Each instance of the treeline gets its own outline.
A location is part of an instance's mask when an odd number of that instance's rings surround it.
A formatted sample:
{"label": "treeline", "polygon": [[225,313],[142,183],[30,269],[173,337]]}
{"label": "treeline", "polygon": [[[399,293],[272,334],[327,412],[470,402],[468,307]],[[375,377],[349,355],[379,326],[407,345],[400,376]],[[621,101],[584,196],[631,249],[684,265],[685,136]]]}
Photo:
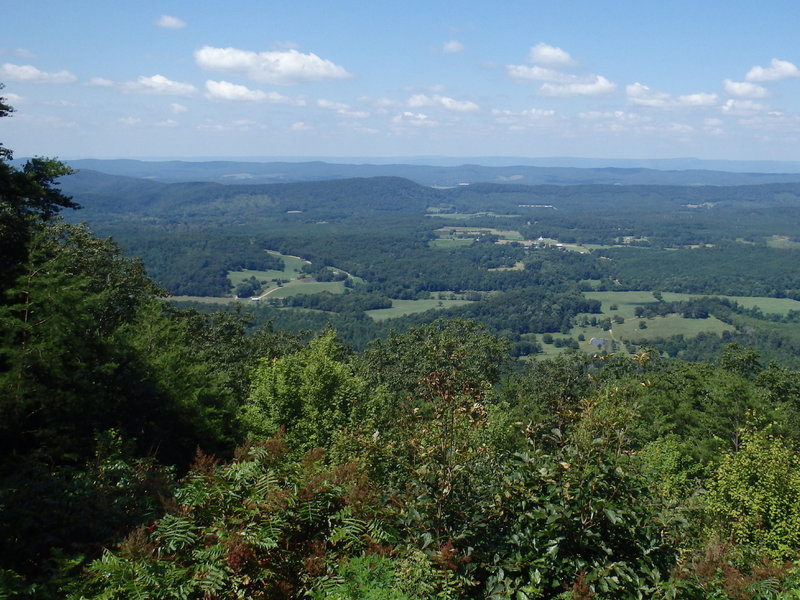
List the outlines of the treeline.
{"label": "treeline", "polygon": [[260,236],[210,232],[206,231],[174,232],[169,235],[159,235],[148,232],[128,231],[117,233],[113,238],[131,254],[139,257],[146,266],[148,275],[158,282],[172,295],[205,296],[226,296],[231,294],[231,284],[227,272],[246,269],[259,270],[283,270],[284,264],[280,258],[268,253],[264,241]]}
{"label": "treeline", "polygon": [[800,298],[800,251],[742,244],[728,244],[715,247],[691,249],[680,249],[664,252],[640,248],[635,249],[617,248],[603,250],[603,255],[613,259],[613,268],[624,289],[647,289],[699,294],[757,296]]}

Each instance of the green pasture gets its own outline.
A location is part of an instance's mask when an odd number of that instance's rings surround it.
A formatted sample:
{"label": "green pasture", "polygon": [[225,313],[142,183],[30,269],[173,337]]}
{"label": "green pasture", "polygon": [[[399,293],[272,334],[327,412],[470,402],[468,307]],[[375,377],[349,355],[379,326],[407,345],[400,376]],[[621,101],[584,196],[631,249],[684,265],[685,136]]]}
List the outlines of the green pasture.
{"label": "green pasture", "polygon": [[[650,305],[658,303],[650,291],[594,291],[583,294],[588,298],[596,299],[602,301],[602,311],[608,316],[619,314],[624,317],[633,316],[633,311],[637,305]],[[786,298],[733,296],[716,295],[715,297],[725,298],[735,302],[746,308],[758,307],[763,313],[786,315],[792,310],[800,310],[800,301]],[[691,294],[667,292],[662,292],[663,299],[668,302],[689,300],[693,298],[710,297],[699,294]],[[609,307],[615,303],[619,309],[611,312]]]}
{"label": "green pasture", "polygon": [[467,300],[453,300],[439,299],[431,298],[433,299],[411,300],[392,300],[392,308],[378,309],[366,311],[366,314],[376,321],[381,321],[435,309],[442,310],[471,302]]}
{"label": "green pasture", "polygon": [[301,279],[299,280],[293,280],[279,287],[272,287],[261,296],[265,301],[274,298],[284,298],[301,294],[314,294],[323,292],[338,293],[343,293],[345,288],[343,281],[335,282],[317,282],[310,279]]}
{"label": "green pasture", "polygon": [[766,240],[766,245],[773,248],[782,249],[796,249],[800,248],[800,242],[792,241],[789,236],[783,235],[774,235]]}
{"label": "green pasture", "polygon": [[465,236],[474,237],[485,234],[495,235],[504,240],[517,241],[523,240],[523,236],[516,230],[508,230],[495,228],[485,227],[449,226],[451,227],[442,227],[434,231],[441,239],[459,239]]}
{"label": "green pasture", "polygon": [[[345,288],[344,282],[318,282],[309,277],[302,274],[302,267],[310,262],[297,256],[285,255],[276,251],[268,250],[269,254],[281,258],[284,263],[284,269],[280,271],[276,270],[251,270],[229,271],[228,277],[232,284],[232,289],[244,280],[253,276],[258,280],[267,282],[261,297],[265,299],[274,298],[283,298],[300,294],[313,294],[322,292],[343,293]],[[273,280],[279,279],[285,282],[279,287]],[[360,278],[350,276],[353,281],[358,282],[364,281]]]}
{"label": "green pasture", "polygon": [[438,238],[429,241],[429,246],[433,248],[438,248],[447,249],[463,247],[471,245],[474,241],[472,239],[458,238]]}
{"label": "green pasture", "polygon": [[484,217],[503,218],[514,218],[522,216],[518,214],[500,214],[489,212],[465,213],[435,213],[429,212],[424,216],[429,217],[448,218],[456,220],[465,220]]}
{"label": "green pasture", "polygon": [[232,284],[232,288],[234,288],[245,279],[249,279],[253,275],[258,281],[270,281],[273,279],[289,279],[297,276],[297,272],[290,272],[274,270],[253,270],[246,269],[238,271],[228,271],[228,278]]}
{"label": "green pasture", "polygon": [[283,260],[284,266],[283,270],[250,270],[228,271],[228,277],[232,284],[232,289],[244,280],[253,276],[259,280],[266,280],[279,279],[290,280],[298,277],[304,265],[309,262],[299,257],[282,254],[276,251],[266,250],[270,255],[278,257]]}
{"label": "green pasture", "polygon": [[520,271],[525,269],[525,263],[521,261],[517,261],[512,267],[504,267],[488,268],[488,271]]}
{"label": "green pasture", "polygon": [[175,302],[194,302],[206,304],[222,304],[220,305],[229,304],[235,302],[242,302],[250,299],[241,299],[230,297],[191,296],[170,296],[167,300]]}

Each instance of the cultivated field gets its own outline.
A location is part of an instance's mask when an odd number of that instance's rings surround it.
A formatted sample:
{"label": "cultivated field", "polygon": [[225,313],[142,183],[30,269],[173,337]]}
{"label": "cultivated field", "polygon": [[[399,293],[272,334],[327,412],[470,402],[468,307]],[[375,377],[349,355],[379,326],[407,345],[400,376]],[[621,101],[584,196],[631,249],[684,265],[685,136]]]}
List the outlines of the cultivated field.
{"label": "cultivated field", "polygon": [[469,303],[471,301],[465,300],[445,300],[433,299],[411,300],[395,300],[392,300],[392,308],[370,310],[365,313],[377,321],[385,320],[422,312],[429,310],[439,310]]}

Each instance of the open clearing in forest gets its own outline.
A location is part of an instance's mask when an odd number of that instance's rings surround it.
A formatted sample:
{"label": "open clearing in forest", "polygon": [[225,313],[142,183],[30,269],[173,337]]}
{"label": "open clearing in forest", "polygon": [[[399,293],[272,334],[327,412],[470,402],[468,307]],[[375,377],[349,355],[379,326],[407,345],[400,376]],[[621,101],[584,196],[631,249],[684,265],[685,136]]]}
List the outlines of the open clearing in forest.
{"label": "open clearing in forest", "polygon": [[773,235],[767,239],[766,242],[767,246],[778,249],[796,249],[800,248],[800,242],[792,241],[788,235]]}
{"label": "open clearing in forest", "polygon": [[423,312],[429,310],[441,310],[469,303],[472,301],[456,299],[455,300],[445,299],[433,299],[409,300],[392,300],[392,308],[378,309],[366,311],[366,314],[376,321],[381,321],[385,320]]}
{"label": "open clearing in forest", "polygon": [[[787,298],[756,297],[692,294],[666,292],[662,292],[663,300],[668,302],[689,300],[695,298],[716,297],[728,299],[737,303],[746,308],[758,307],[764,314],[775,314],[786,315],[792,310],[800,310],[800,301]],[[602,310],[610,317],[614,312],[626,317],[628,312],[632,317],[636,305],[646,306],[658,304],[651,291],[593,291],[583,294],[588,298],[596,299],[602,302]],[[615,304],[619,307],[617,311],[610,311],[609,307]]]}
{"label": "open clearing in forest", "polygon": [[507,243],[512,241],[517,242],[524,239],[519,231],[485,227],[449,226],[438,228],[434,232],[437,236],[437,240],[432,240],[435,242],[439,240],[444,241],[464,241],[470,243],[480,237],[486,235],[498,236],[499,240]]}
{"label": "open clearing in forest", "polygon": [[[345,289],[344,281],[328,282],[317,282],[310,276],[302,272],[303,267],[311,262],[300,257],[282,254],[276,251],[268,250],[268,253],[281,259],[284,264],[283,270],[241,270],[228,272],[228,277],[232,285],[232,293],[238,284],[251,277],[266,283],[259,297],[263,299],[276,298],[282,298],[302,294],[313,294],[322,292],[343,293]],[[216,300],[231,301],[232,297],[231,298],[205,299],[208,303]],[[364,282],[361,278],[354,277],[347,275],[353,282]]]}

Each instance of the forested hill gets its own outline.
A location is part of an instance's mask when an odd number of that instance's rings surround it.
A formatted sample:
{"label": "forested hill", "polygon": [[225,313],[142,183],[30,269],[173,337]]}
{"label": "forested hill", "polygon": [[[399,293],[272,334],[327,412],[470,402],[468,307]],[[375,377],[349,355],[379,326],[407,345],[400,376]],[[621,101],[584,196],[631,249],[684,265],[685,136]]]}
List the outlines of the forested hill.
{"label": "forested hill", "polygon": [[466,164],[455,166],[440,166],[409,164],[341,164],[317,161],[309,162],[253,162],[215,161],[203,162],[82,159],[68,162],[76,170],[94,170],[111,174],[141,178],[168,183],[195,181],[209,181],[228,184],[245,183],[269,183],[341,179],[361,177],[392,176],[406,178],[424,185],[449,186],[465,183],[487,183],[552,184],[566,185],[583,184],[667,185],[745,185],[800,181],[800,173],[788,173],[730,172],[699,169],[673,169],[601,167],[591,168],[517,165],[513,166],[486,166],[479,164]]}
{"label": "forested hill", "polygon": [[795,211],[800,205],[800,182],[734,186],[584,185],[532,185],[483,183],[442,189],[424,186],[399,177],[380,177],[272,184],[244,184],[226,185],[210,182],[166,183],[83,170],[63,180],[63,189],[83,207],[79,217],[95,226],[125,223],[214,225],[272,222],[309,223],[382,218],[394,215],[423,215],[432,208],[437,214],[473,213],[498,213],[543,222],[562,219],[568,215],[583,219],[592,213],[596,219],[613,220],[618,228],[620,219],[627,221],[634,215],[669,215],[696,223],[708,220],[714,222],[755,211],[771,211],[769,215],[748,216],[748,222],[755,224],[761,220],[779,217],[775,225],[786,224],[785,214],[774,213],[773,209]]}
{"label": "forested hill", "polygon": [[361,217],[371,213],[423,213],[428,205],[437,203],[442,195],[439,191],[396,177],[361,178],[341,180],[254,185],[250,184],[226,185],[210,182],[160,183],[149,180],[103,174],[85,169],[63,180],[63,189],[84,207],[79,217],[96,225],[107,221],[161,221],[165,223],[212,221],[217,226],[232,220],[267,219],[272,220],[286,218],[301,222]]}

